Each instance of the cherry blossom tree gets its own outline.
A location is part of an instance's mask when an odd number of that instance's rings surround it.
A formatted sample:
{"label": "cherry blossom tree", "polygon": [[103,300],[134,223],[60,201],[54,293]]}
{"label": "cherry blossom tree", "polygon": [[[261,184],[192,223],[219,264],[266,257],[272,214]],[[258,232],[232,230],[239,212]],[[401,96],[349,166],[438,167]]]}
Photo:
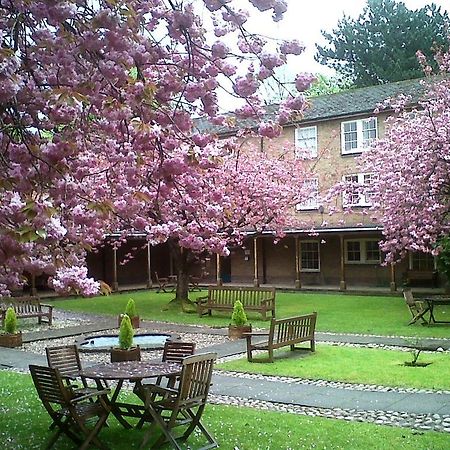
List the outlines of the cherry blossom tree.
{"label": "cherry blossom tree", "polygon": [[417,54],[427,76],[423,82],[426,93],[416,106],[412,109],[408,98],[399,98],[386,101],[385,105],[394,108],[397,112],[386,121],[387,130],[384,137],[376,141],[375,145],[362,157],[361,171],[377,173],[377,180],[370,188],[370,195],[374,209],[383,227],[384,240],[380,248],[387,253],[387,261],[394,261],[405,257],[408,251],[419,251],[438,254],[440,250],[439,240],[449,234],[450,228],[449,218],[450,208],[450,80],[448,76],[450,69],[450,51],[445,53],[438,53],[436,57],[440,70],[440,76],[432,76],[432,71],[423,55]]}
{"label": "cherry blossom tree", "polygon": [[[187,165],[175,180],[177,195],[170,192],[169,198],[164,196],[166,180],[157,186],[149,184],[142,192],[148,199],[152,199],[150,203],[143,202],[144,210],[135,214],[134,226],[144,232],[152,230],[152,243],[164,241],[169,242],[177,273],[176,301],[185,302],[188,298],[188,276],[193,256],[208,253],[229,255],[229,245],[240,245],[247,232],[260,233],[264,231],[271,231],[275,237],[281,236],[289,223],[295,204],[304,201],[310,192],[304,187],[304,181],[308,174],[301,161],[292,159],[293,151],[289,147],[272,156],[253,147],[242,150],[242,145],[237,138],[222,142],[221,154],[216,152],[220,147],[216,144],[214,148],[215,154],[207,159],[198,159],[196,165]],[[152,189],[160,190],[159,196]],[[151,221],[155,225],[149,226],[149,216]],[[186,156],[182,151],[179,157]]]}
{"label": "cherry blossom tree", "polygon": [[[308,76],[300,74],[296,81],[299,93],[284,100],[272,122],[264,122],[265,105],[257,92],[261,83],[286,63],[289,54],[299,55],[304,49],[297,41],[278,42],[274,53],[265,39],[249,32],[245,25],[249,13],[236,7],[231,0],[65,0],[0,1],[0,250],[0,294],[7,294],[24,283],[26,274],[46,273],[52,276],[53,287],[59,292],[70,290],[88,295],[97,292],[99,284],[86,276],[85,255],[112,231],[145,229],[151,242],[161,242],[174,236],[182,248],[204,247],[210,251],[225,252],[226,242],[224,234],[206,236],[193,226],[179,226],[179,217],[171,218],[164,210],[173,204],[198,208],[201,196],[206,218],[215,214],[215,207],[226,211],[226,196],[215,200],[213,189],[197,198],[197,183],[208,183],[202,177],[223,164],[217,161],[223,148],[215,136],[195,131],[193,117],[206,117],[214,124],[226,125],[229,117],[222,114],[218,106],[219,91],[226,91],[240,101],[233,115],[237,119],[252,117],[261,122],[257,129],[262,136],[275,137],[292,114],[300,114],[306,105],[301,92],[309,87]],[[284,0],[248,0],[249,8],[272,14],[279,21],[287,8]],[[206,220],[201,226],[202,230],[209,226]]]}

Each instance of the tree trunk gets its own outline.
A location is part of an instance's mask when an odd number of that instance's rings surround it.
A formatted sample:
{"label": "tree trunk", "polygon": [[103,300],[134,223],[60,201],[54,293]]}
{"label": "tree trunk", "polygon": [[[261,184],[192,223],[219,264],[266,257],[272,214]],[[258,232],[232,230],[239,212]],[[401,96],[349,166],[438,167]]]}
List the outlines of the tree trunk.
{"label": "tree trunk", "polygon": [[184,312],[193,312],[193,303],[189,299],[189,268],[188,261],[189,251],[180,247],[177,242],[171,242],[170,247],[174,261],[175,268],[177,276],[176,296],[170,303],[180,303]]}

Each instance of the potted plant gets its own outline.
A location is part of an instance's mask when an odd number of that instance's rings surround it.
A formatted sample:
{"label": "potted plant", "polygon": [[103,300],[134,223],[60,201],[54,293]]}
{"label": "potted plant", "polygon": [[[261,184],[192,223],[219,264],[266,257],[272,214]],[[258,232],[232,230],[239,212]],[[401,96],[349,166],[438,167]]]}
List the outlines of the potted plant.
{"label": "potted plant", "polygon": [[231,318],[231,323],[228,329],[228,337],[231,339],[238,339],[243,338],[243,333],[248,333],[252,331],[251,323],[249,325],[247,318],[243,305],[241,301],[237,300],[234,304],[233,308],[233,312]]}
{"label": "potted plant", "polygon": [[131,324],[133,328],[139,328],[140,326],[140,319],[137,313],[136,306],[134,301],[131,297],[127,303],[124,313],[124,314],[120,314],[118,318],[118,326],[120,326],[122,321],[122,318],[126,315],[130,318]]}
{"label": "potted plant", "polygon": [[17,330],[17,317],[15,312],[12,307],[8,307],[6,313],[4,322],[4,326],[5,332],[0,335],[0,346],[12,348],[22,346],[22,333]]}
{"label": "potted plant", "polygon": [[141,357],[140,352],[140,346],[133,346],[133,339],[134,333],[129,316],[124,314],[120,325],[119,336],[119,347],[113,347],[111,350],[111,362],[130,361],[140,361]]}

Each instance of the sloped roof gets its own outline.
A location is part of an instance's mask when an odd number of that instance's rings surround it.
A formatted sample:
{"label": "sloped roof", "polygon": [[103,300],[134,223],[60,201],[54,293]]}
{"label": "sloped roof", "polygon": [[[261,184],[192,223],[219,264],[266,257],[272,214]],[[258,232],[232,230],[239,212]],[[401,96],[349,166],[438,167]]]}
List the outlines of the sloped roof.
{"label": "sloped roof", "polygon": [[[424,87],[421,83],[422,79],[416,79],[360,88],[355,88],[332,94],[316,96],[309,98],[309,106],[305,111],[302,119],[294,122],[297,123],[320,121],[349,116],[353,116],[366,113],[369,114],[373,112],[378,104],[390,97],[395,97],[401,94],[411,97],[411,104],[416,103],[424,91]],[[255,127],[259,121],[253,119],[241,119],[236,121],[236,126],[231,127],[221,126],[215,126],[206,120],[201,119],[196,122],[197,130],[204,132],[213,132],[219,134],[235,133],[238,129]],[[265,119],[269,121],[274,119],[279,105],[267,105]],[[232,112],[229,117],[233,117]]]}

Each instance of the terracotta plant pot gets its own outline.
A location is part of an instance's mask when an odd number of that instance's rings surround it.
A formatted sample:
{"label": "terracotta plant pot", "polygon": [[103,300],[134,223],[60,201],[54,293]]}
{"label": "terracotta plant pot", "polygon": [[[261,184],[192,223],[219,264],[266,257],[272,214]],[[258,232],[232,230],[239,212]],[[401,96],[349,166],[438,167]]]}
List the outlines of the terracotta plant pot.
{"label": "terracotta plant pot", "polygon": [[0,334],[0,346],[11,348],[19,347],[22,346],[22,334],[23,333],[19,332],[18,333],[10,334],[11,333]]}
{"label": "terracotta plant pot", "polygon": [[111,362],[135,361],[141,361],[141,356],[140,347],[136,346],[126,350],[118,348],[111,348]]}
{"label": "terracotta plant pot", "polygon": [[237,326],[233,325],[229,325],[228,332],[228,337],[232,340],[244,338],[243,333],[250,333],[252,330],[252,326],[250,325]]}
{"label": "terracotta plant pot", "polygon": [[[138,316],[133,316],[135,317],[130,317],[131,324],[134,330],[135,329],[140,327],[140,317]],[[121,322],[123,317],[123,313],[118,316],[118,326],[120,327]]]}

